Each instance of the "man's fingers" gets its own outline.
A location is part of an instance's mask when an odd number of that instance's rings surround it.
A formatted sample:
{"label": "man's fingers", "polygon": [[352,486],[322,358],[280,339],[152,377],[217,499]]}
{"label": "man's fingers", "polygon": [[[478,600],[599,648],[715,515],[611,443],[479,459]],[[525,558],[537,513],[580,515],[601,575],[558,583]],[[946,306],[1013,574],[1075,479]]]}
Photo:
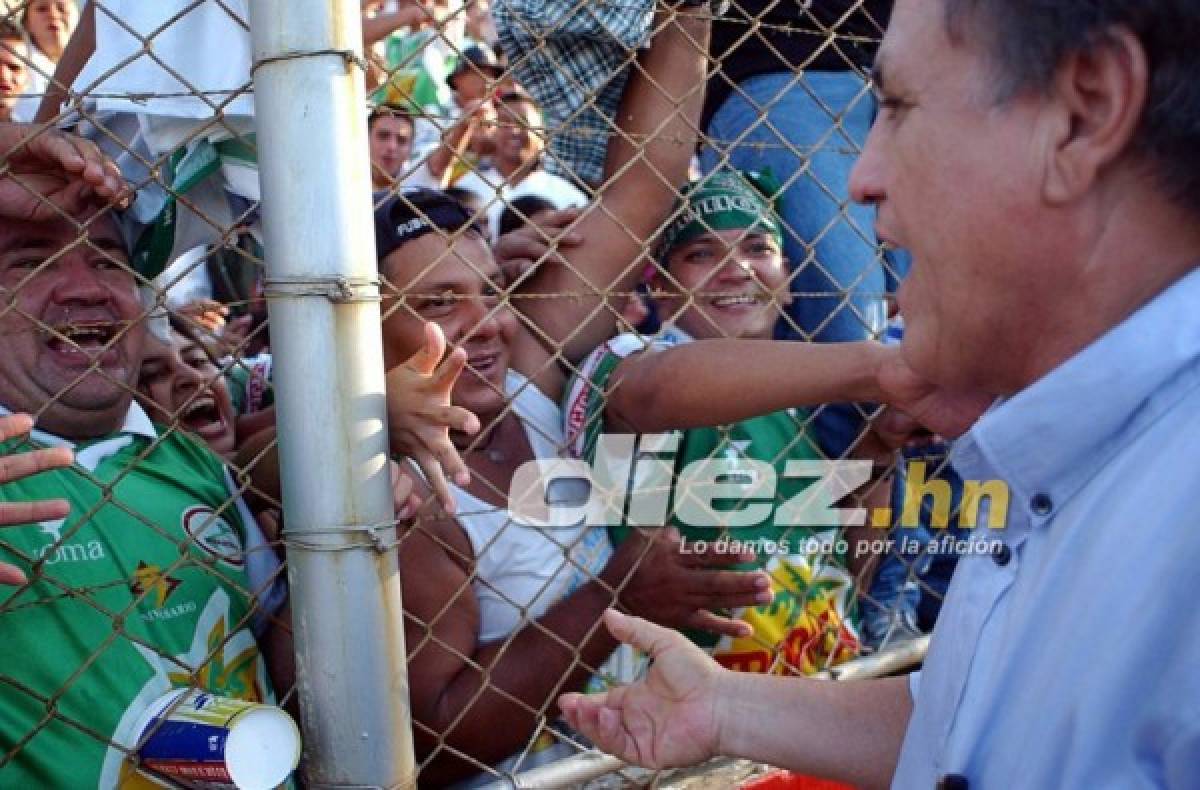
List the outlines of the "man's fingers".
{"label": "man's fingers", "polygon": [[27,414],[14,414],[0,417],[0,442],[6,441],[15,437],[26,435],[32,430],[34,422],[31,416]]}
{"label": "man's fingers", "polygon": [[397,509],[395,514],[398,521],[408,521],[414,518],[419,509],[424,504],[424,499],[416,493],[412,493],[408,497]]}
{"label": "man's fingers", "polygon": [[753,635],[753,627],[747,622],[718,615],[708,610],[699,610],[687,619],[687,627],[721,636],[728,636],[734,638],[746,638]]}
{"label": "man's fingers", "polygon": [[534,267],[534,261],[529,258],[523,257],[505,261],[501,266],[502,273],[507,283],[514,283],[521,280],[525,273]]}
{"label": "man's fingers", "polygon": [[444,473],[458,485],[462,488],[470,483],[470,471],[457,449],[448,439],[442,438],[432,448]]}
{"label": "man's fingers", "polygon": [[18,502],[0,503],[0,526],[15,526],[65,518],[70,512],[70,504],[65,500],[57,499],[55,500],[39,500],[27,502]]}
{"label": "man's fingers", "polygon": [[70,466],[73,461],[73,454],[68,448],[56,447],[27,452],[23,452],[0,457],[0,483],[6,483],[22,479],[46,470],[62,468]]}
{"label": "man's fingers", "polygon": [[[538,217],[538,227],[544,230],[549,229],[562,230],[568,227],[578,220],[584,210],[580,208],[567,208],[547,212]],[[583,241],[578,233],[573,232],[562,235],[559,239],[560,243],[574,244]]]}
{"label": "man's fingers", "polygon": [[440,424],[447,426],[451,429],[469,435],[475,435],[480,429],[480,423],[476,415],[468,410],[461,407],[449,406],[438,412],[437,419]]}
{"label": "man's fingers", "polygon": [[441,504],[444,511],[449,515],[453,515],[456,510],[456,503],[442,467],[435,456],[427,450],[415,452],[413,457],[424,474],[434,494]]}
{"label": "man's fingers", "polygon": [[714,568],[735,566],[753,563],[757,559],[753,551],[729,552],[717,551],[710,545],[702,551],[696,549],[694,543],[682,543],[680,547],[680,554],[681,560],[686,567],[701,568]]}
{"label": "man's fingers", "polygon": [[671,647],[687,643],[686,638],[679,632],[659,626],[641,618],[627,615],[610,608],[603,615],[604,622],[610,632],[618,641],[629,644],[647,653],[652,657],[658,656]]}
{"label": "man's fingers", "polygon": [[542,259],[549,250],[551,245],[539,235],[527,230],[518,230],[505,235],[500,238],[496,251],[496,257],[506,265],[523,260],[534,262]]}
{"label": "man's fingers", "polygon": [[423,375],[429,375],[433,373],[445,353],[446,343],[444,334],[437,322],[426,322],[424,328],[424,342],[421,348],[404,363],[413,370]]}
{"label": "man's fingers", "polygon": [[441,362],[433,373],[433,377],[436,384],[448,390],[452,388],[457,379],[466,367],[468,355],[465,349],[459,347],[450,351]]}
{"label": "man's fingers", "polygon": [[772,602],[774,598],[769,575],[761,571],[750,572],[730,571],[696,570],[690,572],[687,582],[688,588],[697,599],[704,602],[706,608],[731,608],[742,606],[764,605]]}
{"label": "man's fingers", "polygon": [[43,163],[55,165],[69,173],[78,174],[85,170],[87,162],[82,152],[73,142],[78,138],[56,130],[49,129],[38,133],[15,152],[19,156],[23,152],[27,157],[39,160]]}
{"label": "man's fingers", "polygon": [[619,706],[612,699],[613,691],[593,695],[567,694],[560,697],[559,704],[569,725],[576,731],[582,734],[601,750],[628,761],[636,756],[633,742],[622,723]]}
{"label": "man's fingers", "polygon": [[392,483],[394,514],[399,521],[407,521],[413,517],[422,503],[421,497],[414,492],[415,484],[412,478],[393,460],[390,464],[390,471]]}
{"label": "man's fingers", "polygon": [[27,582],[27,578],[23,572],[15,566],[5,563],[0,563],[0,585],[19,585]]}

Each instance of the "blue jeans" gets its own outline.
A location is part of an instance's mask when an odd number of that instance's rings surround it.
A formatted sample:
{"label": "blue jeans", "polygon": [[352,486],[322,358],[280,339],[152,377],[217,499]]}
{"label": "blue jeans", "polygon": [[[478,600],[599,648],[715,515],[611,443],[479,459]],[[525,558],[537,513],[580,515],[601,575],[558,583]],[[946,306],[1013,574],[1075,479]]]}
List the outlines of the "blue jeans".
{"label": "blue jeans", "polygon": [[[862,78],[850,71],[797,74],[782,72],[754,76],[741,83],[719,107],[706,129],[710,141],[701,152],[701,166],[706,173],[723,166],[755,170],[769,169],[784,187],[776,204],[785,228],[784,253],[791,265],[793,302],[777,329],[777,338],[839,343],[861,340],[881,333],[887,319],[883,295],[893,288],[897,276],[881,261],[874,232],[874,208],[853,203],[849,197],[849,176],[874,119],[875,103]],[[830,457],[842,457],[857,436],[863,421],[857,407],[842,405],[823,408],[814,423],[817,440]]]}

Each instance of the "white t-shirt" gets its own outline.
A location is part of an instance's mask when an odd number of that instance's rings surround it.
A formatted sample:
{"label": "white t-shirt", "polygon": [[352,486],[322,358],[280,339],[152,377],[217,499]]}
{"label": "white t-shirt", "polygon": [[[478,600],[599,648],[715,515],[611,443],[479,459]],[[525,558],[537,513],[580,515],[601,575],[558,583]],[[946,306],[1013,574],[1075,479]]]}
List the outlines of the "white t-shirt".
{"label": "white t-shirt", "polygon": [[[206,120],[214,115],[214,106],[220,106],[224,116],[254,116],[250,69],[252,60],[248,0],[163,0],[108,0],[96,10],[96,49],[75,82],[74,90],[90,96],[100,94],[96,101],[98,110]],[[146,50],[146,41],[152,42],[153,58]],[[180,17],[160,31],[156,31],[182,12]]]}
{"label": "white t-shirt", "polygon": [[482,200],[487,214],[490,235],[493,241],[498,237],[500,220],[505,208],[516,198],[533,195],[547,199],[557,209],[585,206],[589,200],[582,191],[565,179],[542,170],[535,170],[516,185],[510,185],[499,171],[489,167],[481,170],[469,172],[456,182],[453,186],[474,192]]}
{"label": "white t-shirt", "polygon": [[27,80],[21,98],[17,99],[12,112],[13,120],[20,122],[32,122],[56,69],[56,64],[34,47],[30,46],[29,51],[29,61],[26,68]]}
{"label": "white t-shirt", "polygon": [[[599,575],[613,553],[606,527],[589,527],[585,523],[533,525],[518,523],[507,509],[490,504],[451,484],[458,512],[457,520],[471,542],[475,568],[471,584],[479,605],[479,642],[485,644],[505,639],[538,618],[585,583]],[[524,376],[509,369],[504,387],[537,459],[566,458],[561,408]],[[576,754],[575,747],[544,732],[530,749],[520,751],[492,767],[503,774],[526,770]],[[551,482],[546,500],[572,504],[587,500],[591,486],[582,480],[564,479]],[[455,784],[456,790],[490,785],[496,778],[487,772]]]}

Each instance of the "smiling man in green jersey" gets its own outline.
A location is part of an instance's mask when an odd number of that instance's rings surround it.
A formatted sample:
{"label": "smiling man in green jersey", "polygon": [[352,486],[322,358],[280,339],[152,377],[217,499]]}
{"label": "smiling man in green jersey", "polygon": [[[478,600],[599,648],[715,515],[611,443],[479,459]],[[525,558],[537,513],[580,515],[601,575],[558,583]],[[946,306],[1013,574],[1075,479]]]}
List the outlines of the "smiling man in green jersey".
{"label": "smiling man in green jersey", "polygon": [[[20,479],[8,466],[0,472],[0,517],[13,522],[13,503],[43,502],[30,517],[61,516],[0,530],[0,590],[0,630],[5,644],[0,663],[0,787],[83,787],[146,786],[121,744],[137,741],[132,724],[153,700],[175,687],[193,687],[253,701],[274,699],[263,651],[285,594],[278,562],[231,483],[223,464],[197,439],[153,424],[132,398],[145,335],[143,313],[122,237],[110,212],[78,202],[52,220],[37,222],[0,216],[0,339],[0,415],[27,412],[39,416],[27,443],[16,440],[13,419],[0,432],[5,463],[28,457],[29,446],[71,450],[74,463]],[[29,176],[28,182],[45,194],[55,193],[54,176]],[[45,500],[66,500],[47,511]]]}

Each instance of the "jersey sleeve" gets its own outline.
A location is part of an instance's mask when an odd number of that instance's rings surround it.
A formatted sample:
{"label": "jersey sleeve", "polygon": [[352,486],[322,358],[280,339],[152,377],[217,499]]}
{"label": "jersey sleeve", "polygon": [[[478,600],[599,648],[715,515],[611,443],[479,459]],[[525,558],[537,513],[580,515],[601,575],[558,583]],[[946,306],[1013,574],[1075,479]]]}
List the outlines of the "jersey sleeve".
{"label": "jersey sleeve", "polygon": [[573,457],[591,461],[598,438],[605,430],[604,413],[612,375],[621,361],[631,355],[666,346],[657,339],[627,332],[612,338],[592,352],[582,361],[568,383],[563,409],[564,433],[570,453]]}

